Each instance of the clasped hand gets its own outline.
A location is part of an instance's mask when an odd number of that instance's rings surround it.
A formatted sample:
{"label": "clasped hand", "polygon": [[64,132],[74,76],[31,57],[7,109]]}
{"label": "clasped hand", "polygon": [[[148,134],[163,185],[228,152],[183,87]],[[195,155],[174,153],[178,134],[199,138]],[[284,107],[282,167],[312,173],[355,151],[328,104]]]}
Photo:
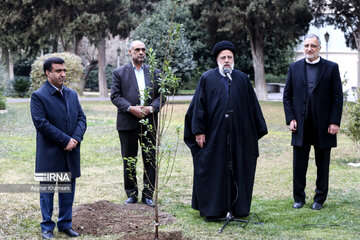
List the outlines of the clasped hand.
{"label": "clasped hand", "polygon": [[71,138],[69,142],[66,147],[66,148],[63,149],[66,151],[72,151],[72,149],[76,148],[76,147],[78,143],[78,141],[72,138]]}
{"label": "clasped hand", "polygon": [[141,106],[131,106],[129,110],[129,112],[135,116],[136,117],[141,119],[150,114],[151,112],[151,108],[153,107],[149,106],[145,106],[147,107]]}

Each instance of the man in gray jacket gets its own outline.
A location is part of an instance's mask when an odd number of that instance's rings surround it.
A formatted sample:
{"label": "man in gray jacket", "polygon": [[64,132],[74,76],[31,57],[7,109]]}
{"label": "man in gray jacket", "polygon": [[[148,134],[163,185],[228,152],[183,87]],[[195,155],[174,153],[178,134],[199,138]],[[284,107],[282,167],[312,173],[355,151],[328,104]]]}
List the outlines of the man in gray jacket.
{"label": "man in gray jacket", "polygon": [[[157,76],[160,71],[156,70],[154,74],[155,80],[150,75],[149,66],[145,65],[146,51],[144,43],[137,40],[131,43],[129,51],[131,62],[114,70],[111,91],[111,102],[118,108],[117,121],[117,128],[120,139],[124,171],[124,184],[126,193],[128,198],[124,203],[129,204],[137,203],[138,197],[138,187],[136,177],[136,167],[138,147],[138,142],[143,143],[142,148],[142,153],[144,168],[143,182],[144,186],[142,193],[142,202],[154,208],[154,203],[152,199],[155,183],[155,156],[156,132],[152,130],[148,132],[150,125],[152,129],[156,129],[157,117],[161,105],[160,96],[157,85]],[[144,125],[139,122],[142,118],[148,121],[148,125]],[[148,136],[142,136],[146,131]]]}

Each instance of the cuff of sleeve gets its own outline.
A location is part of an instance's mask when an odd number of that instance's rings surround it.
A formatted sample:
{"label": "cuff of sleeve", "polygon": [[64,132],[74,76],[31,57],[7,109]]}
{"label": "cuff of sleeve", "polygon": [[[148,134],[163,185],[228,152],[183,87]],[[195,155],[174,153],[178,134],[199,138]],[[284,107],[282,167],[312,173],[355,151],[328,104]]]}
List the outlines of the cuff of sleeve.
{"label": "cuff of sleeve", "polygon": [[79,136],[75,135],[73,136],[71,137],[80,143],[82,140]]}
{"label": "cuff of sleeve", "polygon": [[65,148],[66,148],[66,147],[70,141],[71,137],[67,136],[62,140],[62,147]]}
{"label": "cuff of sleeve", "polygon": [[130,105],[127,109],[127,112],[131,112],[130,111],[131,106]]}

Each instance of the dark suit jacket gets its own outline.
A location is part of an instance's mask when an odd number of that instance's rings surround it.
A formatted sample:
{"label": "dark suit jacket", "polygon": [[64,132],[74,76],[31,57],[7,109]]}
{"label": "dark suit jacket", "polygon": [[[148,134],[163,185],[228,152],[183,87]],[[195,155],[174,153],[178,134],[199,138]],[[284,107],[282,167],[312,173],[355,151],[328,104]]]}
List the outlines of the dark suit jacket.
{"label": "dark suit jacket", "polygon": [[[76,178],[80,176],[80,143],[86,130],[86,118],[80,105],[77,93],[63,85],[63,92],[64,96],[46,81],[43,86],[32,94],[31,99],[31,114],[34,125],[36,129],[37,136],[36,151],[36,166],[35,173],[48,172],[71,172],[71,177]],[[71,151],[64,150],[71,138],[76,139],[79,143],[76,148]]]}
{"label": "dark suit jacket", "polygon": [[[314,87],[312,101],[312,111],[318,138],[319,148],[337,147],[336,136],[328,133],[328,125],[333,124],[340,125],[343,103],[343,98],[342,85],[339,73],[338,64],[321,58],[319,65],[318,77]],[[286,124],[290,124],[291,120],[296,119],[298,124],[298,131],[292,134],[292,140],[291,144],[294,146],[302,146],[304,133],[304,124],[307,108],[307,82],[305,69],[306,65],[305,58],[291,64],[288,71],[288,75],[283,97],[284,108],[286,120]]]}
{"label": "dark suit jacket", "polygon": [[[117,130],[132,130],[140,126],[139,119],[134,116],[126,110],[131,106],[140,105],[140,93],[132,63],[130,63],[114,70],[112,77],[111,94],[110,98],[113,104],[118,108],[117,115]],[[152,122],[153,120],[157,121],[157,114],[160,109],[160,94],[159,94],[156,80],[160,71],[155,69],[155,82],[151,78],[149,68],[147,65],[144,65],[145,86],[150,88],[149,100],[146,98],[145,105],[149,106],[153,106],[154,110],[153,114],[148,115],[148,119]]]}

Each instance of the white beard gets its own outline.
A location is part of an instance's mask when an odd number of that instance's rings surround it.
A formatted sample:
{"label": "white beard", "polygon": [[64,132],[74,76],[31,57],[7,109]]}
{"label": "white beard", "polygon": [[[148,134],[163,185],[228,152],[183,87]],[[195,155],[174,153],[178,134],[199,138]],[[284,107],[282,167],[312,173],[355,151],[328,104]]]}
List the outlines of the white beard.
{"label": "white beard", "polygon": [[[225,76],[224,72],[223,74],[224,68],[224,64],[222,64],[218,61],[217,63],[219,68],[219,70],[221,74],[221,75]],[[230,73],[231,73],[234,68],[234,61],[231,65],[230,63],[230,67],[226,67],[229,69]]]}

